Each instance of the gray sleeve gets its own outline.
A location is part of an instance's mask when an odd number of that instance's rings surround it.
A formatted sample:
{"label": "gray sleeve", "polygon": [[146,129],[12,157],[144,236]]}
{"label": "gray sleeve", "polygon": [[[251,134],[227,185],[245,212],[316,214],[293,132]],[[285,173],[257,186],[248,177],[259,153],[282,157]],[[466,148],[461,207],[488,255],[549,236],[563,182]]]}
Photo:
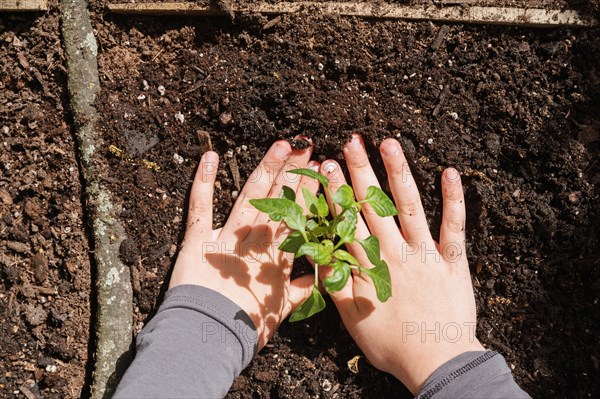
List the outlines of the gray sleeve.
{"label": "gray sleeve", "polygon": [[133,362],[120,382],[114,398],[220,398],[226,395],[234,379],[250,362],[256,353],[258,339],[255,327],[248,315],[234,303],[219,293],[208,288],[192,285],[180,285],[167,292],[163,303],[154,317],[137,336],[136,345],[137,352]]}
{"label": "gray sleeve", "polygon": [[482,351],[466,352],[450,360],[438,368],[427,380],[416,399],[466,398],[516,398],[520,399],[531,398],[514,381],[511,371],[502,356],[495,351]]}

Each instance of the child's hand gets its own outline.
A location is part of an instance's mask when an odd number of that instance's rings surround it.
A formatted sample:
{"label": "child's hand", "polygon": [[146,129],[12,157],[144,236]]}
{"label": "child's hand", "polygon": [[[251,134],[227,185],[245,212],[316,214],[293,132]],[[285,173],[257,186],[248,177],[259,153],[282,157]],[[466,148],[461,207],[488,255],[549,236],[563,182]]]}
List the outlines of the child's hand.
{"label": "child's hand", "polygon": [[[363,240],[371,233],[380,239],[382,256],[388,263],[392,281],[392,296],[385,304],[378,301],[371,280],[355,273],[341,291],[331,295],[349,332],[374,366],[395,376],[414,393],[418,392],[428,377],[443,363],[464,352],[484,349],[475,336],[476,311],[474,297],[465,249],[465,206],[460,176],[455,169],[446,169],[442,176],[443,214],[439,245],[434,241],[430,233],[418,191],[399,143],[393,139],[386,139],[381,146],[381,152],[389,178],[389,185],[399,212],[400,229],[393,217],[382,218],[376,215],[368,205],[363,205],[362,214],[365,219],[359,218],[356,237]],[[361,138],[357,135],[345,146],[344,152],[357,200],[362,200],[368,187],[379,183],[370,163]],[[346,182],[336,161],[326,161],[321,166],[321,172],[329,178],[332,192]],[[366,255],[359,245],[353,243],[347,248],[366,268],[369,264]]]}
{"label": "child's hand", "polygon": [[[257,329],[259,338],[259,349],[263,347],[283,320],[310,295],[314,282],[314,276],[306,276],[290,281],[294,254],[281,252],[277,248],[289,232],[285,223],[271,221],[266,214],[260,212],[249,203],[250,199],[280,196],[283,184],[300,191],[303,186],[316,193],[319,184],[309,178],[287,173],[290,169],[309,167],[317,170],[319,165],[314,162],[308,163],[313,149],[293,150],[286,141],[278,141],[271,147],[258,167],[250,176],[239,196],[226,223],[221,229],[213,230],[213,190],[218,164],[218,155],[211,151],[203,155],[191,190],[186,234],[173,271],[169,288],[184,284],[194,284],[212,289],[226,296],[244,310],[252,319]],[[298,202],[303,206],[302,195],[298,195]]]}

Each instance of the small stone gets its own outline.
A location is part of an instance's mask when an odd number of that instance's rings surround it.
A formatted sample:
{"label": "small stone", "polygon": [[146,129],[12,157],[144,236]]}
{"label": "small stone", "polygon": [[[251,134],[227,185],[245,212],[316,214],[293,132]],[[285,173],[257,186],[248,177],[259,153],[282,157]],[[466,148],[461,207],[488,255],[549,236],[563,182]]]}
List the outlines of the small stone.
{"label": "small stone", "polygon": [[521,190],[520,189],[516,189],[513,193],[512,196],[515,198],[519,198],[521,193]]}
{"label": "small stone", "polygon": [[145,80],[142,81],[143,86],[143,90],[146,91],[150,89],[150,87],[147,81]]}
{"label": "small stone", "polygon": [[332,384],[328,379],[324,379],[321,385],[323,390],[323,391],[328,392],[332,389]]}
{"label": "small stone", "polygon": [[164,96],[166,92],[166,90],[164,86],[160,85],[157,89],[160,95],[160,96]]}
{"label": "small stone", "polygon": [[139,100],[143,100],[147,97],[143,94],[140,94],[137,98]]}
{"label": "small stone", "polygon": [[47,312],[46,312],[42,306],[38,305],[37,306],[31,305],[25,305],[25,317],[28,323],[33,326],[37,326],[45,322],[48,316]]}
{"label": "small stone", "polygon": [[58,371],[58,367],[55,365],[49,365],[45,367],[46,372],[54,373]]}
{"label": "small stone", "polygon": [[433,145],[433,139],[431,138],[430,137],[427,141],[427,143],[431,145],[432,143]]}
{"label": "small stone", "polygon": [[178,165],[183,163],[184,162],[184,158],[180,155],[176,153],[173,156],[173,161]]}
{"label": "small stone", "polygon": [[458,113],[454,112],[451,112],[447,115],[449,115],[451,119],[456,120],[459,118]]}
{"label": "small stone", "polygon": [[239,192],[236,190],[235,190],[231,192],[231,199],[235,201],[238,197],[239,196]]}
{"label": "small stone", "polygon": [[317,67],[319,71],[322,71],[324,69],[324,65],[322,63],[318,63]]}
{"label": "small stone", "polygon": [[175,120],[176,120],[180,123],[184,123],[185,119],[185,115],[180,112],[177,112],[174,116]]}
{"label": "small stone", "polygon": [[7,135],[8,133],[9,135],[10,130],[8,126],[3,126],[2,129],[2,133]]}
{"label": "small stone", "polygon": [[225,112],[221,114],[219,118],[219,121],[222,127],[226,127],[228,125],[232,122],[232,117],[231,113],[227,112]]}

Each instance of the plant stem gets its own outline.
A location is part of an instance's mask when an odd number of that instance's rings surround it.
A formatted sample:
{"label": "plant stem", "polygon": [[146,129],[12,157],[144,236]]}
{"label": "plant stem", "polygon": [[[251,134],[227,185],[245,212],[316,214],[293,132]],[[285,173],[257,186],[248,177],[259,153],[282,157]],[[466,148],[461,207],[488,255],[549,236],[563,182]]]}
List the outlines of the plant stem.
{"label": "plant stem", "polygon": [[318,272],[319,264],[317,263],[315,263],[315,284],[314,282],[315,287],[318,287]]}
{"label": "plant stem", "polygon": [[328,186],[324,186],[325,190],[326,190],[328,195],[331,200],[333,206],[331,207],[331,211],[334,217],[334,219],[337,218],[336,204],[333,201],[333,195],[330,190]]}

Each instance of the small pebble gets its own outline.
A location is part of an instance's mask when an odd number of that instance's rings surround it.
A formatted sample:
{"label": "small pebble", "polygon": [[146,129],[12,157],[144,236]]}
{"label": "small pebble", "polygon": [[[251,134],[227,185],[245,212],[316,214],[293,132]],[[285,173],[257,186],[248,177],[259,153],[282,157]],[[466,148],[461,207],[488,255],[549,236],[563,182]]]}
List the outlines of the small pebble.
{"label": "small pebble", "polygon": [[47,365],[45,369],[47,372],[54,373],[58,371],[58,367],[55,365]]}
{"label": "small pebble", "polygon": [[181,123],[184,123],[185,119],[185,117],[181,112],[177,112],[174,116],[177,121]]}
{"label": "small pebble", "polygon": [[143,94],[140,94],[137,98],[139,100],[143,100],[147,97]]}
{"label": "small pebble", "polygon": [[184,162],[184,158],[178,154],[176,152],[173,156],[173,159],[176,164],[182,164]]}
{"label": "small pebble", "polygon": [[239,194],[240,193],[236,190],[235,190],[231,192],[231,198],[232,200],[236,200]]}
{"label": "small pebble", "polygon": [[163,96],[165,95],[166,91],[165,87],[161,85],[157,87],[157,89],[160,95]]}
{"label": "small pebble", "polygon": [[324,379],[322,383],[322,387],[325,392],[329,392],[332,388],[332,384],[328,379]]}
{"label": "small pebble", "polygon": [[520,189],[516,189],[513,193],[514,194],[512,194],[514,198],[518,198],[520,196],[521,192],[521,190]]}
{"label": "small pebble", "polygon": [[2,127],[2,131],[4,134],[8,134],[10,131],[10,130],[8,126],[4,126]]}
{"label": "small pebble", "polygon": [[449,115],[451,119],[456,120],[459,118],[458,114],[455,112],[451,112],[447,115]]}
{"label": "small pebble", "polygon": [[324,65],[321,63],[320,62],[317,66],[318,70],[321,71],[324,69]]}
{"label": "small pebble", "polygon": [[429,138],[427,141],[427,143],[431,145],[432,143],[433,145],[433,138]]}
{"label": "small pebble", "polygon": [[146,91],[150,89],[150,87],[147,81],[145,80],[144,79],[142,83],[143,85],[143,90],[145,90]]}

